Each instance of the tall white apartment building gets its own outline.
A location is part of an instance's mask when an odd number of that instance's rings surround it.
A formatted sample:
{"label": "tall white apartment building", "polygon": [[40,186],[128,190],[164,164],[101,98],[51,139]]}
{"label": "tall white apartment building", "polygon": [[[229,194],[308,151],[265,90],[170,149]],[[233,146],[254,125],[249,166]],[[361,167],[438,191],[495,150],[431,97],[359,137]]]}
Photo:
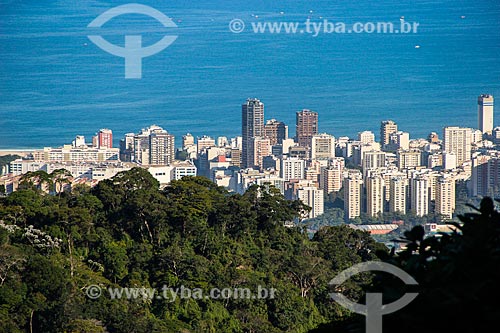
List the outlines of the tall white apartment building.
{"label": "tall white apartment building", "polygon": [[483,94],[478,97],[478,127],[480,131],[484,134],[492,134],[493,127],[494,113],[494,96],[486,94]]}
{"label": "tall white apartment building", "polygon": [[470,128],[450,127],[444,127],[444,152],[453,152],[456,156],[457,167],[458,166],[462,165],[465,161],[469,161],[471,158],[471,134],[472,132]]}
{"label": "tall white apartment building", "polygon": [[383,177],[379,175],[375,175],[368,177],[365,181],[367,201],[367,206],[366,208],[368,216],[372,217],[376,217],[380,213],[384,213],[384,187],[385,183]]}
{"label": "tall white apartment building", "polygon": [[407,201],[408,181],[405,177],[391,177],[390,182],[390,188],[389,211],[393,213],[398,212],[404,214],[406,214]]}
{"label": "tall white apartment building", "polygon": [[175,140],[174,136],[166,131],[156,131],[149,136],[149,165],[169,165],[174,161],[175,157]]}
{"label": "tall white apartment building", "polygon": [[408,132],[398,131],[396,132],[391,134],[390,137],[390,142],[389,146],[393,149],[396,150],[400,149],[407,150],[410,148],[410,136]]}
{"label": "tall white apartment building", "polygon": [[441,215],[446,219],[452,219],[455,208],[455,179],[452,177],[440,177],[437,182],[436,189],[435,212]]}
{"label": "tall white apartment building", "polygon": [[411,210],[418,216],[423,216],[428,215],[429,211],[429,180],[427,175],[417,175],[415,178],[411,179]]}
{"label": "tall white apartment building", "polygon": [[345,220],[347,221],[356,217],[359,217],[361,213],[362,197],[362,188],[363,182],[362,175],[359,171],[351,170],[348,173],[347,178],[344,179],[344,208]]}
{"label": "tall white apartment building", "polygon": [[363,171],[363,176],[366,177],[369,170],[377,169],[382,168],[386,166],[386,154],[385,152],[377,151],[372,151],[368,152],[363,153],[362,167]]}

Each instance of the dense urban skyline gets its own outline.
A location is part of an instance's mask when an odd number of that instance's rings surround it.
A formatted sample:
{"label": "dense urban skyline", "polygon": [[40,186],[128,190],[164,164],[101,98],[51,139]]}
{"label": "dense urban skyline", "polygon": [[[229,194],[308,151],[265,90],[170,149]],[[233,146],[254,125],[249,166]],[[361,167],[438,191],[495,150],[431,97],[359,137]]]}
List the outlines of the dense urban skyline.
{"label": "dense urban skyline", "polygon": [[[410,211],[419,216],[436,214],[444,219],[452,219],[456,205],[455,198],[457,182],[466,182],[470,196],[485,195],[500,184],[500,154],[496,151],[500,140],[500,127],[494,127],[494,97],[484,94],[478,97],[478,129],[450,126],[444,128],[442,134],[432,132],[425,138],[413,138],[392,120],[380,120],[379,139],[372,131],[360,130],[356,138],[336,137],[320,130],[320,118],[317,112],[305,109],[296,112],[296,136],[288,139],[288,126],[279,120],[266,118],[264,103],[256,98],[248,99],[242,106],[241,136],[235,138],[202,136],[196,139],[189,133],[183,136],[181,149],[175,150],[175,137],[160,126],[153,125],[136,133],[130,133],[120,140],[119,148],[112,148],[113,132],[109,129],[101,129],[93,136],[91,144],[86,144],[84,136],[77,136],[71,145],[35,151],[28,160],[16,160],[11,163],[10,172],[16,177],[28,171],[67,169],[80,181],[106,179],[134,165],[145,167],[164,187],[172,180],[188,175],[201,175],[234,192],[243,193],[253,184],[273,184],[290,200],[299,199],[312,208],[308,218],[314,218],[324,213],[325,196],[344,190],[344,212],[346,221],[358,218],[364,213],[373,218],[387,212],[405,214]],[[102,164],[95,170],[89,166],[88,162]]]}

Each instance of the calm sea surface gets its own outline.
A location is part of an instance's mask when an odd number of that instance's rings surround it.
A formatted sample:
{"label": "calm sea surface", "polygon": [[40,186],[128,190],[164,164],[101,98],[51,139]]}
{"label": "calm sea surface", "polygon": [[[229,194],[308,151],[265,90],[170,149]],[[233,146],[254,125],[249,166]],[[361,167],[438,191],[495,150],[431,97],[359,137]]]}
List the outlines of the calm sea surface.
{"label": "calm sea surface", "polygon": [[[144,1],[139,2],[154,7],[173,19],[179,28],[164,28],[155,19],[140,15],[125,15],[109,20],[98,33],[114,44],[123,45],[125,34],[141,34],[145,45],[153,44],[166,34],[179,35],[177,41],[162,52],[143,60],[143,78],[139,80],[124,80],[124,59],[104,52],[88,40],[87,35],[95,32],[86,26],[103,11],[128,1],[12,1],[0,0],[0,149],[56,146],[70,142],[76,134],[91,136],[101,127],[112,128],[117,142],[124,133],[135,132],[151,124],[158,124],[178,136],[190,131],[193,135],[234,136],[241,134],[241,103],[249,97],[259,97],[266,105],[266,117],[286,121],[293,135],[296,111],[306,107],[320,113],[320,131],[339,136],[353,136],[364,129],[378,132],[380,120],[393,119],[413,137],[424,137],[431,131],[441,132],[444,125],[476,126],[477,96],[483,92],[495,95],[500,106],[500,1],[490,0],[388,1],[317,0],[259,1],[254,0]],[[358,22],[390,21],[398,25],[403,15],[405,20],[420,23],[418,34],[321,34],[316,37],[306,34],[256,34],[250,31],[252,22],[305,21]],[[230,33],[227,24],[236,17],[246,22],[246,30],[240,34]],[[496,125],[500,125],[500,107],[497,108]]]}

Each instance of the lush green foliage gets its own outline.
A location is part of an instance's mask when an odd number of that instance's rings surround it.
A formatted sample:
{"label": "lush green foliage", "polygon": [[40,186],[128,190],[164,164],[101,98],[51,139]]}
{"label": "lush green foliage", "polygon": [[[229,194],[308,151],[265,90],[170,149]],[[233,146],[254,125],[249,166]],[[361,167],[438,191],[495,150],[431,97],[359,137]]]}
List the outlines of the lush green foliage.
{"label": "lush green foliage", "polygon": [[[425,238],[423,228],[418,226],[405,233],[406,249],[396,255],[381,256],[383,260],[404,269],[420,283],[412,292],[418,292],[419,296],[405,308],[395,313],[383,317],[384,332],[425,332],[434,333],[451,332],[468,333],[497,331],[500,324],[500,306],[498,301],[500,297],[500,213],[495,210],[493,200],[484,197],[479,208],[475,213],[468,213],[460,216],[460,223],[452,223],[461,230],[452,234],[446,234]],[[370,288],[384,293],[385,305],[399,298],[406,292],[396,278],[384,275],[374,281]],[[364,332],[364,317],[358,316],[342,322],[335,321],[313,332],[331,332],[335,328],[341,331]]]}
{"label": "lush green foliage", "polygon": [[[375,253],[384,249],[367,234],[344,227],[323,228],[311,241],[303,229],[283,227],[284,223],[293,220],[307,208],[297,201],[288,201],[274,188],[253,187],[243,195],[230,194],[204,178],[193,177],[174,182],[162,192],[158,188],[159,184],[146,170],[136,168],[101,183],[95,188],[77,187],[70,192],[57,191],[57,182],[63,182],[67,175],[61,172],[51,175],[32,173],[26,176],[23,189],[0,200],[0,332],[267,332],[306,332],[324,323],[349,319],[351,315],[328,297],[328,281],[340,271],[355,263],[376,258]],[[162,299],[112,299],[104,291],[102,297],[94,300],[87,297],[85,291],[90,284],[105,287],[149,287],[161,289],[163,285],[173,288],[185,287],[202,289],[246,287],[254,291],[260,286],[277,289],[275,299],[177,299],[173,301]],[[56,190],[50,196],[39,190],[45,182]],[[361,297],[360,290],[353,287],[352,296]]]}
{"label": "lush green foliage", "polygon": [[22,157],[17,155],[10,155],[12,154],[8,155],[0,156],[0,169],[1,171],[2,167],[7,165],[12,161],[16,160],[17,159]]}

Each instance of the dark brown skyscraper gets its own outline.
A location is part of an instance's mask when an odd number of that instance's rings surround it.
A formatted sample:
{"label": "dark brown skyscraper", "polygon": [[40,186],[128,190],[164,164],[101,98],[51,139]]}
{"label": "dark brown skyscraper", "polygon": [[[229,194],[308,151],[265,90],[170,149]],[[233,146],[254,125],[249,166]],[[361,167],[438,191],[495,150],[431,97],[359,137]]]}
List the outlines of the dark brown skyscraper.
{"label": "dark brown skyscraper", "polygon": [[243,168],[253,167],[251,161],[251,155],[249,150],[251,147],[253,137],[260,137],[264,136],[264,105],[259,99],[253,98],[255,99],[248,99],[245,104],[242,105],[242,155],[241,162]]}
{"label": "dark brown skyscraper", "polygon": [[318,113],[310,110],[305,109],[296,113],[296,141],[300,146],[305,147],[311,147],[312,136],[318,134]]}

